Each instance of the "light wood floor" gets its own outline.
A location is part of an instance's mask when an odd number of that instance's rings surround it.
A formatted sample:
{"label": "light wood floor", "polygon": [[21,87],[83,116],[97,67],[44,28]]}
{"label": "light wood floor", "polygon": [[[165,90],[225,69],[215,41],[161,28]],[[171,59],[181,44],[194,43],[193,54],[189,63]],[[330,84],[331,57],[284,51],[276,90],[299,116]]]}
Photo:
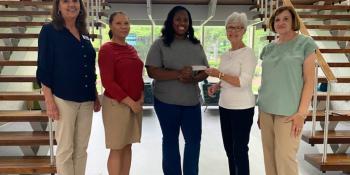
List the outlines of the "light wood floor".
{"label": "light wood floor", "polygon": [[[144,110],[143,124],[142,143],[133,145],[133,157],[131,171],[131,175],[162,175],[161,160],[161,132],[157,118],[152,108]],[[222,143],[219,123],[218,110],[214,108],[203,112],[203,129],[201,151],[199,169],[201,175],[229,175],[228,170],[226,157]],[[106,164],[108,154],[108,150],[105,149],[104,140],[104,133],[101,115],[101,113],[95,113],[93,123],[93,127],[88,152],[89,155],[87,165],[87,175],[108,175]],[[250,137],[249,151],[251,175],[265,175],[264,170],[264,166],[262,150],[260,135],[260,131],[254,121]],[[317,153],[316,147],[312,147],[306,143],[302,142],[300,146],[300,150],[298,156],[300,167],[300,175],[339,175],[343,173],[339,172],[328,172],[324,174],[320,172],[305,161],[303,159],[304,153]],[[183,141],[182,136],[180,136],[181,147],[180,148],[183,153]],[[253,119],[257,120],[257,114]]]}

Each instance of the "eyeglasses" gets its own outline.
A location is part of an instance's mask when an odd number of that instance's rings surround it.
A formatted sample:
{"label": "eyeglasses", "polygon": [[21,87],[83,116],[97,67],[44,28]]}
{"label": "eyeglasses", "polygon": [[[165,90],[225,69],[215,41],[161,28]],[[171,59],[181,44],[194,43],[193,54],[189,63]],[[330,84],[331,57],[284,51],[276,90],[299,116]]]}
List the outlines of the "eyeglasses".
{"label": "eyeglasses", "polygon": [[227,29],[225,30],[230,31],[235,31],[233,30],[238,31],[245,29],[244,27],[240,26],[229,26],[225,28]]}

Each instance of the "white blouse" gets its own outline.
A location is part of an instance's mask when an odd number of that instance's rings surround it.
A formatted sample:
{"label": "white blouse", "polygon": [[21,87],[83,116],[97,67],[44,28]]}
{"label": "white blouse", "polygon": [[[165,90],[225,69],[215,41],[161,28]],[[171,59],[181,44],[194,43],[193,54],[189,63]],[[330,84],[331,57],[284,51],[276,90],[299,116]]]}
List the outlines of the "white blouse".
{"label": "white blouse", "polygon": [[253,76],[255,72],[255,68],[257,63],[257,59],[252,48],[245,47],[240,49],[232,51],[227,52],[221,56],[221,61],[218,69],[226,75],[238,76],[240,81],[240,87],[234,86],[222,80],[221,81],[221,89],[219,101],[219,106],[228,109],[245,109],[250,108],[255,106],[255,99],[254,95],[252,91],[252,82]]}

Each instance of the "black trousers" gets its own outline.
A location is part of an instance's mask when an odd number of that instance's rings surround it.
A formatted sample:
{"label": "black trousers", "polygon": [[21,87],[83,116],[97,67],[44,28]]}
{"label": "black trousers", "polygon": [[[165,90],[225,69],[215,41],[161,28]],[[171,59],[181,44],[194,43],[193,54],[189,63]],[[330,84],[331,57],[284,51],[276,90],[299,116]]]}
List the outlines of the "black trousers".
{"label": "black trousers", "polygon": [[249,167],[248,146],[250,134],[251,127],[253,122],[254,112],[254,107],[246,109],[238,110],[226,109],[219,106],[221,129],[224,146],[228,159],[230,175],[250,175]]}

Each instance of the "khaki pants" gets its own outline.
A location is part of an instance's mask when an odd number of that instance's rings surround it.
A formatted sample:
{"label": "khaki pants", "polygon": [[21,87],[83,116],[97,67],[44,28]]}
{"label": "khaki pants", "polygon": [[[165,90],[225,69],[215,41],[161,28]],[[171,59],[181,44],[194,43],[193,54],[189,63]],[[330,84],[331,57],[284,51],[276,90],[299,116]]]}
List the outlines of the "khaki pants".
{"label": "khaki pants", "polygon": [[59,114],[60,119],[54,123],[55,125],[55,137],[57,141],[56,157],[56,161],[57,171],[59,175],[85,175],[85,169],[87,156],[87,152],[86,152],[89,140],[91,129],[93,110],[93,102],[84,102],[80,103],[69,101],[64,100],[55,96],[54,98],[60,115]]}
{"label": "khaki pants", "polygon": [[285,123],[286,116],[279,116],[262,112],[262,111],[259,112],[262,140],[266,175],[298,175],[298,164],[296,156],[299,146],[301,135],[297,138],[291,136],[291,132],[292,122]]}

